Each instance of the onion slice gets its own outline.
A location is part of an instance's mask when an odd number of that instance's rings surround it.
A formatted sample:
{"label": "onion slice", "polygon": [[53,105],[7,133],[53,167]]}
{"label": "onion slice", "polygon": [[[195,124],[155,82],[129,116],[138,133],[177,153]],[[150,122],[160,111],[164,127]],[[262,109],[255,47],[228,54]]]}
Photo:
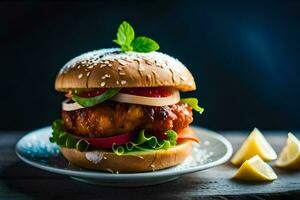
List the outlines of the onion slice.
{"label": "onion slice", "polygon": [[62,104],[62,109],[65,111],[71,111],[80,109],[85,108],[76,102],[74,102],[70,103],[71,100],[69,99],[67,99],[63,101]]}
{"label": "onion slice", "polygon": [[[171,95],[167,97],[149,97],[134,95],[122,93],[119,93],[112,98],[110,100],[118,102],[128,103],[135,104],[153,106],[161,106],[172,105],[178,103],[180,100],[180,94],[178,90],[173,90]],[[72,100],[68,99],[67,99],[62,102],[62,109],[65,111],[71,111],[80,109],[85,108],[76,102],[69,102]]]}
{"label": "onion slice", "polygon": [[178,90],[173,90],[171,95],[167,97],[149,97],[134,95],[122,93],[120,93],[113,97],[111,100],[114,101],[126,103],[136,104],[152,106],[161,106],[172,105],[178,103],[180,100],[180,94]]}

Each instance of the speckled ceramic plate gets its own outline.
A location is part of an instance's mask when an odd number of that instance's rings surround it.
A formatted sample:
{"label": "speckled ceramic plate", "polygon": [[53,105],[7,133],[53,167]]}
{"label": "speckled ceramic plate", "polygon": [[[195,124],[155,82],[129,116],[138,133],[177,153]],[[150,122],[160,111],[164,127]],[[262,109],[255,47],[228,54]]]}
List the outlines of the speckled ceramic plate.
{"label": "speckled ceramic plate", "polygon": [[173,180],[183,175],[207,169],[224,163],[232,156],[232,147],[229,141],[221,135],[212,131],[194,126],[193,128],[202,142],[199,144],[194,144],[192,153],[183,163],[177,166],[162,170],[152,172],[134,173],[116,173],[93,171],[77,167],[69,163],[60,153],[58,146],[49,142],[49,137],[51,133],[51,127],[45,127],[29,133],[20,139],[16,145],[16,152],[19,158],[25,162],[35,167],[55,173],[67,175],[76,180],[95,184],[111,186],[135,186],[152,185],[162,183]]}

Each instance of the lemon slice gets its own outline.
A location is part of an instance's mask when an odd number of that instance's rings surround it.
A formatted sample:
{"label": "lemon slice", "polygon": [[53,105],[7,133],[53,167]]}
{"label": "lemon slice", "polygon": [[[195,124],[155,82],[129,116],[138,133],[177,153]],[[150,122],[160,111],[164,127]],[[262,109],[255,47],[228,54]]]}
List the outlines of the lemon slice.
{"label": "lemon slice", "polygon": [[276,175],[271,167],[260,158],[260,156],[256,155],[250,159],[245,161],[241,166],[237,172],[234,176],[234,178],[242,180],[251,181],[271,181],[277,179],[277,175]]}
{"label": "lemon slice", "polygon": [[277,154],[262,134],[257,128],[254,128],[254,129],[250,134],[246,140],[244,142],[240,148],[231,159],[231,163],[235,165],[241,165],[244,161],[249,159],[255,155],[259,155],[264,161],[269,161],[273,160],[277,158]]}
{"label": "lemon slice", "polygon": [[289,169],[300,169],[300,142],[292,133],[288,133],[287,143],[281,152],[277,161],[276,162],[276,166]]}

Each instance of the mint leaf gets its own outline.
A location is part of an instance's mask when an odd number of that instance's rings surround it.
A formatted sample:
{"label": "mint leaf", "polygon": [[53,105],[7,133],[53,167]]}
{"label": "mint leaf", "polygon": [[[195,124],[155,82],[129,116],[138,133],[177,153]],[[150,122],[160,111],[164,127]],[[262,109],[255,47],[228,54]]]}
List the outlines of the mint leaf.
{"label": "mint leaf", "polygon": [[133,51],[140,52],[150,52],[158,50],[160,48],[158,44],[153,40],[149,38],[144,36],[140,36],[140,37],[135,38],[132,42]]}
{"label": "mint leaf", "polygon": [[121,49],[125,52],[128,51],[132,51],[133,50],[132,46],[125,45],[121,45]]}
{"label": "mint leaf", "polygon": [[153,40],[147,37],[143,36],[142,36],[135,38],[135,33],[133,28],[128,22],[124,21],[120,24],[120,25],[118,29],[117,36],[118,37],[112,41],[119,45],[120,45],[122,51],[125,52],[129,51],[142,52],[146,52],[144,53],[155,51],[159,49],[160,48],[158,44]]}
{"label": "mint leaf", "polygon": [[[135,35],[133,27],[128,23],[129,22],[123,21],[118,28],[117,37],[117,39],[114,39],[113,42],[114,42],[121,46],[124,51],[130,47],[133,40],[135,36]],[[124,50],[123,48],[124,45]]]}

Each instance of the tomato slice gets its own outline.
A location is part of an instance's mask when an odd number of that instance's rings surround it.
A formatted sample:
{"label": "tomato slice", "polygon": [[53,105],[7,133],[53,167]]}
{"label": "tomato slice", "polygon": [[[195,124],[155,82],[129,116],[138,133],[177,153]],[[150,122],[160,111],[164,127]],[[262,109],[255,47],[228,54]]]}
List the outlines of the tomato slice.
{"label": "tomato slice", "polygon": [[[163,97],[167,97],[172,95],[172,91],[167,88],[161,87],[149,87],[147,88],[122,88],[120,91],[120,93],[122,93],[140,96],[151,97],[155,97],[159,98]],[[84,91],[80,91],[77,95],[81,97],[93,97],[98,96],[102,94],[106,91],[107,91],[107,88],[100,88],[96,89],[93,89]],[[72,92],[70,91],[65,94],[65,95],[67,98],[71,98]]]}
{"label": "tomato slice", "polygon": [[86,91],[83,91],[79,92],[78,96],[83,97],[93,97],[98,96],[102,94],[106,91],[108,90],[105,88],[97,88],[99,89],[94,89]]}
{"label": "tomato slice", "polygon": [[75,136],[79,139],[83,139],[89,142],[92,147],[99,148],[109,149],[112,148],[113,144],[118,145],[122,145],[127,143],[133,140],[135,135],[134,133],[127,133],[125,134],[114,136],[102,138],[86,138]]}
{"label": "tomato slice", "polygon": [[140,96],[151,97],[156,97],[158,98],[163,97],[167,97],[172,95],[172,90],[171,92],[168,88],[162,87],[150,87],[146,88],[121,88],[123,89],[119,92],[123,93]]}
{"label": "tomato slice", "polygon": [[167,139],[167,134],[165,133],[151,133],[151,134],[160,139],[165,140]]}

